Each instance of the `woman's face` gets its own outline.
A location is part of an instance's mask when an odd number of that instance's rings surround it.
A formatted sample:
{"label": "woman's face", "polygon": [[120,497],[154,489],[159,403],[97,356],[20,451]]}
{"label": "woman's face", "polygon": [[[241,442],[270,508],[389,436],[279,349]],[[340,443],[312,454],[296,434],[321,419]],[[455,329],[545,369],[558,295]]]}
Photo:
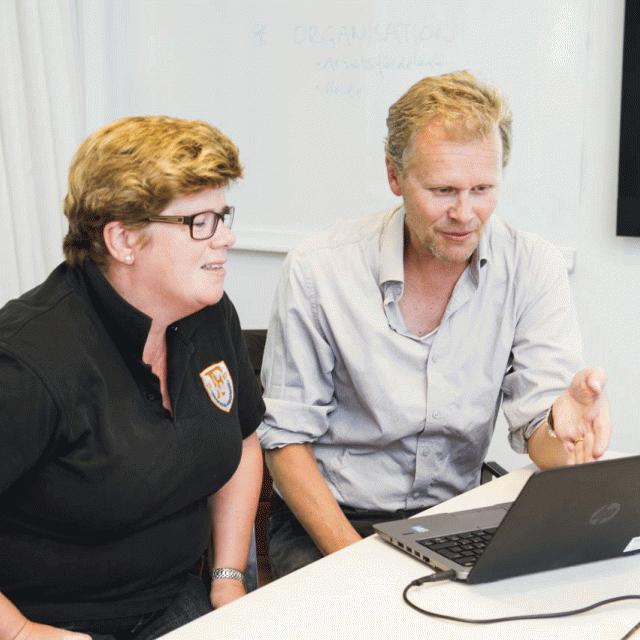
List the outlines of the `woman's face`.
{"label": "woman's face", "polygon": [[[140,294],[147,298],[145,306],[153,317],[169,317],[174,320],[187,316],[209,305],[217,303],[223,295],[227,249],[235,243],[235,234],[220,220],[213,236],[206,240],[192,240],[189,225],[152,222],[143,230],[144,240],[135,251],[135,262],[132,266],[136,271],[134,282]],[[187,216],[206,211],[221,212],[226,205],[224,188],[207,188],[196,193],[175,198],[159,215],[164,216]]]}

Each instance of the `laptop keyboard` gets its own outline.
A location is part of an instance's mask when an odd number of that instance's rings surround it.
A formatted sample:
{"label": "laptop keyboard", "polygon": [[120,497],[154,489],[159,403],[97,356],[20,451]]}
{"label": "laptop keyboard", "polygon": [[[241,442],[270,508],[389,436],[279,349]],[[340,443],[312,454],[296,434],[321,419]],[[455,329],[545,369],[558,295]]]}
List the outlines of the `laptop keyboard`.
{"label": "laptop keyboard", "polygon": [[419,540],[417,542],[428,549],[434,551],[447,558],[463,566],[470,567],[474,566],[495,532],[497,528],[489,528],[470,532],[462,533],[441,537]]}

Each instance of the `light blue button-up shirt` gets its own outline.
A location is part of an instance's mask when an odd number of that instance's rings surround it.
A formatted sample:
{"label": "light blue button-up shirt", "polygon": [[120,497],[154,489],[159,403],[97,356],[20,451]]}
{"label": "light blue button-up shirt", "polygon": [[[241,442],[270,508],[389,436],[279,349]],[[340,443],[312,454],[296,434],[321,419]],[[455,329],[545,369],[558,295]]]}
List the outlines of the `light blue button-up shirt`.
{"label": "light blue button-up shirt", "polygon": [[388,213],[340,223],[291,252],[286,259],[273,310],[263,362],[263,380],[267,412],[258,432],[263,448],[272,449],[295,443],[311,443],[320,469],[338,502],[351,507],[392,511],[434,505],[476,485],[501,403],[509,425],[509,440],[514,451],[527,452],[526,442],[555,398],[565,389],[582,364],[580,338],[571,303],[567,273],[560,251],[536,235],[516,231],[493,215],[468,266],[457,282],[437,331],[420,338],[406,328],[399,306],[404,284],[404,210],[400,208]]}

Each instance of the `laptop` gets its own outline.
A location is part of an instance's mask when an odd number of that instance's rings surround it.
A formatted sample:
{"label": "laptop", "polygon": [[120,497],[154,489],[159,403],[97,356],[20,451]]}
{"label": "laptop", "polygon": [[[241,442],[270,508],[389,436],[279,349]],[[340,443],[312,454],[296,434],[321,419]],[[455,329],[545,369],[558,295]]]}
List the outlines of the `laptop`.
{"label": "laptop", "polygon": [[480,583],[640,552],[640,455],[534,472],[514,502],[469,510],[417,517],[377,524],[374,528],[384,540],[438,570],[454,570],[458,579],[471,583]]}

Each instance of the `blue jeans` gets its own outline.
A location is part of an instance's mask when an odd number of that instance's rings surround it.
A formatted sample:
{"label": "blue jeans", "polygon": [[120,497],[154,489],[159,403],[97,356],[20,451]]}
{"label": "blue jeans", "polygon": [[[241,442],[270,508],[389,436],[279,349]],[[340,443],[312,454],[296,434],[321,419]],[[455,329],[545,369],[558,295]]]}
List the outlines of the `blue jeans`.
{"label": "blue jeans", "polygon": [[168,607],[163,610],[142,615],[95,621],[68,621],[56,623],[55,626],[66,629],[90,634],[93,640],[153,640],[211,611],[212,607],[209,598],[209,593],[201,578],[190,573],[183,588]]}

